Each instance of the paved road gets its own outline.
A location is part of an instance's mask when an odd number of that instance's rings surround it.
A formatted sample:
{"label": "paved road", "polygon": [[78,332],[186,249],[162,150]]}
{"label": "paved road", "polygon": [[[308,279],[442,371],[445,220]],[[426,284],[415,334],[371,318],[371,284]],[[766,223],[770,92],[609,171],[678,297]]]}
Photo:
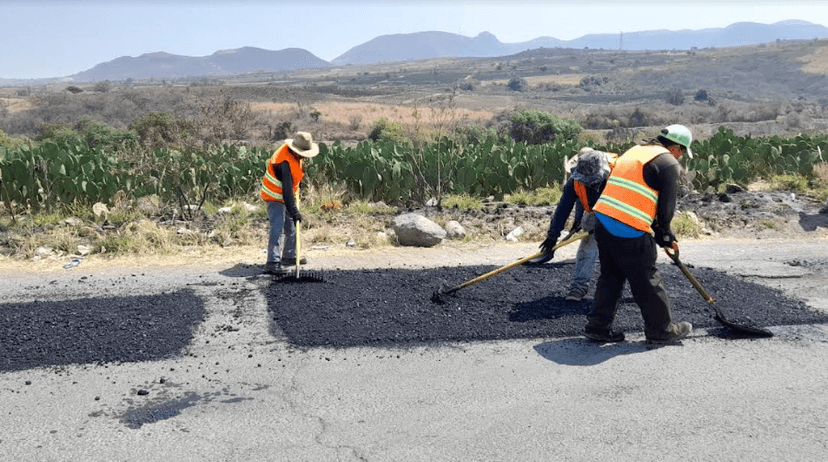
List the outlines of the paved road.
{"label": "paved road", "polygon": [[[650,347],[637,332],[621,345],[601,346],[579,338],[517,340],[394,349],[296,349],[271,330],[265,296],[267,279],[248,279],[254,269],[241,265],[207,269],[179,268],[97,271],[80,266],[72,270],[36,275],[4,274],[0,294],[5,303],[154,294],[188,288],[204,300],[207,314],[184,355],[142,363],[89,364],[0,373],[0,451],[3,460],[228,460],[340,461],[487,460],[761,460],[822,461],[828,459],[828,367],[828,326],[774,327],[775,339],[728,341],[699,332],[679,346]],[[803,241],[690,241],[681,244],[684,263],[721,269],[802,297],[811,307],[828,311],[828,240]],[[532,245],[460,249],[391,251],[384,254],[313,256],[319,268],[404,265],[502,264],[535,251]],[[571,258],[575,248],[562,252],[555,258]]]}

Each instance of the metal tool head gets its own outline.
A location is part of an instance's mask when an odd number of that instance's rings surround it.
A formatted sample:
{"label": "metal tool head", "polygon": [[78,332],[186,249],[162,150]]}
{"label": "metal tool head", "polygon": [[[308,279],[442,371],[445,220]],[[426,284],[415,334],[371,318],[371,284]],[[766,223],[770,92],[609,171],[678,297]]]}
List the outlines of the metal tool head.
{"label": "metal tool head", "polygon": [[324,282],[324,277],[322,273],[314,272],[303,272],[297,277],[294,272],[285,272],[273,276],[273,282],[292,283],[317,282]]}

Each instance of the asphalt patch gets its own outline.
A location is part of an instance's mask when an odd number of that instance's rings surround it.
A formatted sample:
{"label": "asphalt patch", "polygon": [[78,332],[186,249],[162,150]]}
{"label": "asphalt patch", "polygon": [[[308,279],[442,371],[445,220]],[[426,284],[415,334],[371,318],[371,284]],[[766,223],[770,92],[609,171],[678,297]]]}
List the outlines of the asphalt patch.
{"label": "asphalt patch", "polygon": [[146,296],[103,298],[90,298],[61,301],[36,301],[28,303],[0,304],[0,372],[24,370],[37,367],[118,362],[132,362],[157,360],[180,354],[193,338],[193,327],[204,319],[206,313],[203,301],[189,290],[174,293]]}
{"label": "asphalt patch", "polygon": [[[421,343],[439,343],[526,338],[560,338],[580,335],[590,306],[598,273],[596,265],[587,300],[578,303],[566,302],[564,297],[573,273],[574,262],[559,262],[534,267],[520,266],[434,300],[433,296],[442,283],[450,289],[498,267],[480,266],[415,270],[388,269],[374,270],[328,271],[322,284],[286,284],[274,279],[268,290],[268,304],[271,317],[271,334],[284,335],[293,345],[308,347],[406,346]],[[716,300],[716,305],[729,321],[756,327],[828,323],[828,316],[813,311],[802,301],[790,299],[777,290],[745,281],[711,269],[692,268],[693,274]],[[712,317],[707,304],[675,265],[658,265],[673,306],[673,320],[690,322],[697,328],[708,328],[713,335],[732,336]],[[627,286],[613,326],[626,332],[643,332],[643,320]]]}

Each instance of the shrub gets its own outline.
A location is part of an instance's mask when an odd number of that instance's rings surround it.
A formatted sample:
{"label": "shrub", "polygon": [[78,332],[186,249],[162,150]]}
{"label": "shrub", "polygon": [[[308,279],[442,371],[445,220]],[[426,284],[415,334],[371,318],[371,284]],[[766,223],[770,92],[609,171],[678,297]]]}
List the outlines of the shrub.
{"label": "shrub", "polygon": [[521,92],[529,90],[529,85],[527,81],[523,78],[519,77],[512,77],[509,81],[507,85],[509,89],[516,91],[521,91]]}
{"label": "shrub", "polygon": [[533,109],[526,109],[512,114],[509,135],[517,142],[525,142],[529,144],[540,144],[548,142],[556,138],[560,138],[567,141],[576,139],[582,130],[582,126],[577,121],[569,119],[564,119],[556,115]]}
{"label": "shrub", "polygon": [[112,83],[108,81],[101,81],[103,82],[99,82],[94,86],[94,90],[97,92],[104,93],[110,91],[112,88]]}
{"label": "shrub", "polygon": [[463,194],[461,195],[449,195],[442,200],[442,206],[448,208],[456,208],[464,210],[480,210],[482,207],[482,202],[479,198],[473,197],[467,194]]}
{"label": "shrub", "polygon": [[782,175],[777,175],[772,177],[770,183],[775,190],[801,192],[799,193],[806,192],[809,188],[808,180],[804,177],[799,175],[784,174]]}
{"label": "shrub", "polygon": [[349,119],[349,128],[352,130],[358,130],[362,121],[362,116],[358,114],[354,115],[352,115]]}
{"label": "shrub", "polygon": [[24,146],[31,145],[31,141],[26,138],[21,138],[11,137],[6,134],[3,130],[0,130],[0,149],[16,150]]}
{"label": "shrub", "polygon": [[667,91],[666,102],[672,105],[679,106],[684,103],[684,96],[680,88],[674,87]]}
{"label": "shrub", "polygon": [[688,213],[681,213],[676,215],[671,223],[671,227],[675,234],[679,237],[698,238],[702,233],[702,226],[698,221],[693,219]]}
{"label": "shrub", "polygon": [[470,125],[455,128],[455,135],[458,142],[466,145],[475,144],[480,144],[489,141],[495,143],[500,140],[500,136],[496,130],[477,125]]}
{"label": "shrub", "polygon": [[63,124],[44,124],[39,127],[40,134],[35,139],[39,141],[53,141],[59,144],[67,143],[74,144],[82,143],[91,148],[97,147],[118,148],[125,147],[138,141],[137,133],[131,130],[115,129],[102,122],[83,117],[76,122],[74,128]]}
{"label": "shrub", "polygon": [[702,89],[701,89],[696,92],[696,93],[693,100],[701,102],[706,101],[708,100],[709,96],[706,90]]}
{"label": "shrub", "polygon": [[458,84],[458,88],[464,91],[474,91],[476,87],[480,85],[480,81],[473,79],[463,79]]}
{"label": "shrub", "polygon": [[409,142],[408,138],[403,127],[400,123],[391,121],[385,117],[381,117],[375,121],[371,130],[368,136],[372,141],[390,141],[402,143],[406,143]]}
{"label": "shrub", "polygon": [[628,122],[628,127],[640,127],[653,125],[651,117],[638,107],[636,107],[629,117]]}
{"label": "shrub", "polygon": [[143,146],[158,147],[166,147],[171,144],[181,144],[186,139],[197,134],[193,124],[183,119],[178,118],[167,112],[151,112],[145,116],[135,120],[129,124],[128,128],[136,132],[139,141]]}

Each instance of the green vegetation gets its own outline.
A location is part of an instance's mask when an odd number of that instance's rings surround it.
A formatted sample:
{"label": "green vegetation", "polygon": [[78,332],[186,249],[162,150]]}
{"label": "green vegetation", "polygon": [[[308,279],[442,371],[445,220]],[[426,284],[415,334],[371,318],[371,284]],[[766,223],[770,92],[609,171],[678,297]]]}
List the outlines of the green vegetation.
{"label": "green vegetation", "polygon": [[[201,148],[179,142],[182,136],[163,138],[166,129],[186,131],[187,127],[162,114],[153,114],[126,130],[113,130],[87,119],[71,127],[53,125],[45,128],[39,141],[5,142],[0,150],[0,169],[4,181],[0,189],[0,198],[9,217],[0,221],[4,252],[32,257],[41,244],[34,235],[46,232],[50,247],[71,254],[80,244],[104,253],[165,252],[178,246],[211,243],[226,246],[262,240],[263,231],[249,231],[267,224],[263,207],[251,212],[240,205],[244,201],[256,203],[263,167],[273,148],[216,144]],[[307,163],[308,178],[302,198],[309,214],[309,230],[330,217],[331,204],[337,202],[347,220],[365,220],[364,230],[375,233],[356,240],[360,246],[373,245],[381,228],[373,229],[367,218],[395,210],[392,206],[407,205],[437,198],[443,207],[465,210],[481,209],[484,197],[522,205],[553,205],[559,201],[564,174],[563,161],[586,144],[583,139],[560,134],[548,142],[535,144],[498,137],[495,130],[479,128],[455,132],[459,136],[417,146],[407,141],[367,141],[348,147],[338,142],[320,145],[320,155]],[[694,143],[695,159],[681,159],[694,175],[693,188],[720,190],[731,182],[745,186],[761,178],[777,189],[789,190],[823,200],[828,196],[828,163],[821,146],[828,146],[828,135],[801,134],[790,138],[756,138],[735,136],[731,130],[720,129],[712,138]],[[699,223],[679,214],[673,224],[677,235],[695,237],[701,234]],[[184,228],[167,229],[152,222],[184,220],[197,226],[209,225],[210,234]],[[622,153],[634,143],[630,141],[602,144],[591,141],[592,148]],[[92,204],[99,202],[109,205],[109,212],[98,217],[90,212]],[[309,236],[317,243],[333,238],[320,232]],[[216,204],[232,204],[231,213],[219,213]],[[69,216],[78,220],[64,224]]]}
{"label": "green vegetation", "polygon": [[697,219],[695,220],[687,213],[682,213],[675,215],[671,224],[671,228],[677,237],[681,237],[698,238],[702,233],[702,228]]}
{"label": "green vegetation", "polygon": [[463,210],[480,210],[482,207],[482,200],[479,198],[473,197],[467,194],[462,194],[460,195],[450,195],[442,201],[442,206],[449,208],[457,208]]}
{"label": "green vegetation", "polygon": [[373,141],[384,142],[403,143],[407,143],[409,139],[403,127],[400,123],[392,121],[384,117],[382,117],[374,122],[368,138]]}
{"label": "green vegetation", "polygon": [[539,188],[533,191],[528,191],[520,190],[510,195],[506,200],[507,202],[518,205],[540,206],[551,205],[555,205],[559,201],[562,194],[560,187],[557,184],[552,187]]}
{"label": "green vegetation", "polygon": [[513,140],[533,145],[547,143],[557,139],[566,142],[577,138],[582,129],[581,125],[576,121],[569,119],[564,119],[556,115],[534,109],[527,109],[516,112],[512,117],[509,133]]}

